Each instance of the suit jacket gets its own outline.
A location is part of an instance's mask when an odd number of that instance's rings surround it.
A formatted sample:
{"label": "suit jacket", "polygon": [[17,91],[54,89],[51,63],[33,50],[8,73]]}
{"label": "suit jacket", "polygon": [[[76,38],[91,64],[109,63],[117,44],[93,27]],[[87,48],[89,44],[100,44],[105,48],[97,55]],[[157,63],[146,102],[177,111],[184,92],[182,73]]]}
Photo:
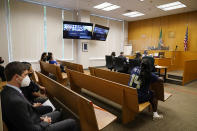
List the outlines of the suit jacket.
{"label": "suit jacket", "polygon": [[127,60],[125,56],[119,55],[118,58],[122,58],[124,62],[124,64],[127,64]]}
{"label": "suit jacket", "polygon": [[49,124],[40,120],[40,116],[39,114],[31,104],[32,103],[29,103],[21,93],[11,87],[5,86],[1,93],[2,109],[2,113],[3,119],[7,126],[9,130],[10,131],[44,131],[45,129]]}

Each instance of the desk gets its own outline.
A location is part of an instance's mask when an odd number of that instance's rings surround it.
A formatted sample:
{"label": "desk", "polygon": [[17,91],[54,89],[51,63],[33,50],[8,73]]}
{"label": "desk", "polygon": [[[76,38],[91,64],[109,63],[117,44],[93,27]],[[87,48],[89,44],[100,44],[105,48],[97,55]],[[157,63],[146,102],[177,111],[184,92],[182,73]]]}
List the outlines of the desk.
{"label": "desk", "polygon": [[167,71],[168,66],[155,66],[155,67],[158,71],[160,77],[161,75],[160,70],[163,69],[165,70],[164,77],[164,83],[166,81],[166,77]]}
{"label": "desk", "polygon": [[154,58],[155,60],[155,64],[154,62],[155,65],[164,66],[171,66],[171,58]]}

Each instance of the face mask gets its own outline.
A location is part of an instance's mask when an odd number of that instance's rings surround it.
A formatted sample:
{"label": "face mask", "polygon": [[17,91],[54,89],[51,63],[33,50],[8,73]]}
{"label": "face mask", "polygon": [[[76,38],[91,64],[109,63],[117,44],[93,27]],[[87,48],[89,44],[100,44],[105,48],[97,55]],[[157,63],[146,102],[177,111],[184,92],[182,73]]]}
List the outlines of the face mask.
{"label": "face mask", "polygon": [[29,86],[31,81],[28,75],[21,81],[21,87],[25,87]]}

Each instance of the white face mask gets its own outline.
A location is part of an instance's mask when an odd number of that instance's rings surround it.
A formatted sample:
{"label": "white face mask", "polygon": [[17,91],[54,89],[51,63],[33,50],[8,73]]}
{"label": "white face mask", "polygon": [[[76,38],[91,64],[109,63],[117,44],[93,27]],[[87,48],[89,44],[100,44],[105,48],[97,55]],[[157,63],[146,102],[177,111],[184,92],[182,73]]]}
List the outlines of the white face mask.
{"label": "white face mask", "polygon": [[21,87],[25,87],[29,86],[31,81],[28,75],[21,81]]}

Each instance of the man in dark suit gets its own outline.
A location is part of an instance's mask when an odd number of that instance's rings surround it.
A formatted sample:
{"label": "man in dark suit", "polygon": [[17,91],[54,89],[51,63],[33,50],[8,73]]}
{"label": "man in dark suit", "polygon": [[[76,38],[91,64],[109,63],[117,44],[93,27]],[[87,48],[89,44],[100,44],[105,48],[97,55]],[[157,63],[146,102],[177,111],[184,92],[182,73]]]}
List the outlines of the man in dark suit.
{"label": "man in dark suit", "polygon": [[20,91],[20,87],[28,86],[30,82],[30,80],[28,76],[28,72],[25,66],[25,65],[20,62],[11,62],[6,66],[5,70],[5,74],[7,82],[7,84],[4,88],[1,93],[2,111],[2,113],[3,119],[7,126],[9,130],[10,131],[64,131],[66,130],[71,131],[75,131],[76,129],[76,124],[74,120],[70,119],[60,121],[60,116],[61,116],[60,112],[57,111],[41,116],[32,105],[24,96],[21,90]]}
{"label": "man in dark suit", "polygon": [[124,57],[124,52],[120,52],[120,56],[119,54],[118,58],[122,58],[122,59],[124,62],[124,64],[127,64],[127,60],[125,56]]}

